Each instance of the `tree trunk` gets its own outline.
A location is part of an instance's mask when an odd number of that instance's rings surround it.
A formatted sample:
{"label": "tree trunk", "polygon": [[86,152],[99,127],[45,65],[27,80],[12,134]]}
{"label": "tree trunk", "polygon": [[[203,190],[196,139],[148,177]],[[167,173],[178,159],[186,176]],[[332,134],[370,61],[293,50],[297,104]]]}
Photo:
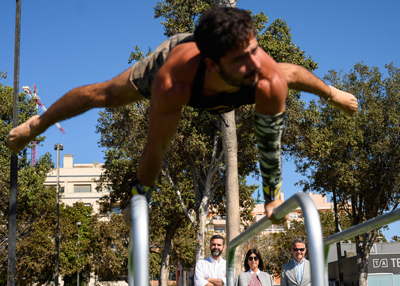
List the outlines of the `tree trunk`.
{"label": "tree trunk", "polygon": [[[237,139],[236,135],[235,112],[233,111],[222,115],[224,122],[222,125],[222,139],[225,157],[226,171],[226,182],[225,186],[226,190],[226,205],[227,221],[226,225],[227,233],[227,243],[239,235],[240,231],[239,198],[238,168],[237,163]],[[242,264],[241,257],[239,249],[237,249],[235,255],[235,272],[237,276],[241,272]]]}
{"label": "tree trunk", "polygon": [[[204,259],[204,242],[205,230],[206,222],[208,211],[208,203],[207,204],[202,203],[201,205],[202,205],[199,209],[198,213],[198,217],[197,224],[198,230],[196,233],[196,262],[200,260]],[[203,201],[206,199],[207,201],[208,202],[210,200],[208,199],[204,197],[203,196]]]}
{"label": "tree trunk", "polygon": [[361,243],[359,237],[356,237],[357,262],[358,276],[359,286],[367,286],[368,269],[370,253],[371,250],[378,233],[377,229],[363,234],[363,240]]}
{"label": "tree trunk", "polygon": [[[224,121],[222,125],[222,138],[225,157],[226,169],[226,190],[227,222],[226,226],[227,232],[227,244],[233,239],[240,234],[239,196],[238,170],[237,157],[237,141],[235,117],[235,110],[221,115]],[[235,277],[242,271],[242,264],[240,252],[238,247],[235,253]],[[216,0],[216,5],[221,6],[236,7],[236,0]]]}
{"label": "tree trunk", "polygon": [[173,227],[168,227],[166,230],[166,234],[165,238],[164,247],[161,263],[159,283],[160,286],[168,286],[169,277],[170,263],[170,257],[172,248],[173,238],[174,235],[176,230],[176,227],[172,226]]}
{"label": "tree trunk", "polygon": [[187,270],[184,266],[182,269],[183,269],[182,274],[182,286],[186,286],[187,284]]}
{"label": "tree trunk", "polygon": [[168,249],[167,251],[167,243],[165,243],[165,248],[163,252],[163,254],[160,271],[160,276],[159,285],[162,286],[168,286],[169,277],[169,273],[170,265],[169,266],[170,258],[170,244],[169,242]]}

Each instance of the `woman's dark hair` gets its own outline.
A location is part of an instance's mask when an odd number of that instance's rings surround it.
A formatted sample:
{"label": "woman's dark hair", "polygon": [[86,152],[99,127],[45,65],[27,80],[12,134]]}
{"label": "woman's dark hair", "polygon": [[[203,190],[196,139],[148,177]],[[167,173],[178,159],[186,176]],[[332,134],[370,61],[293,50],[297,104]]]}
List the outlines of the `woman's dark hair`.
{"label": "woman's dark hair", "polygon": [[251,254],[254,254],[258,257],[259,261],[258,269],[261,271],[265,271],[263,261],[261,257],[260,252],[256,249],[251,249],[247,252],[244,263],[244,267],[246,272],[249,271],[250,267],[248,263],[248,260]]}
{"label": "woman's dark hair", "polygon": [[228,52],[240,47],[243,43],[247,44],[251,38],[255,33],[254,23],[249,13],[241,9],[229,7],[217,7],[203,13],[196,28],[194,33],[197,46],[199,49],[203,58],[209,58],[218,64],[220,59]]}

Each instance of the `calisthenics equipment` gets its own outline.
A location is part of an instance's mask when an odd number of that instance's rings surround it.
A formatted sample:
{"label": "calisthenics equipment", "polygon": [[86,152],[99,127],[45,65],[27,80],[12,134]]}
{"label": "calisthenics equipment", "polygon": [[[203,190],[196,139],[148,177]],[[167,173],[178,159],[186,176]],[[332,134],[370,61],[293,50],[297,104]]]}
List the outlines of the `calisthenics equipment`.
{"label": "calisthenics equipment", "polygon": [[[328,286],[328,271],[327,256],[329,251],[329,247],[333,244],[381,227],[384,225],[400,220],[400,208],[391,212],[350,228],[346,230],[327,237],[324,241],[322,238],[322,229],[317,208],[311,198],[306,193],[297,193],[275,209],[273,216],[275,220],[279,220],[298,207],[302,208],[308,239],[308,249],[311,266],[311,277],[313,285],[324,285]],[[148,206],[147,199],[142,195],[137,195],[132,198],[130,211],[131,217],[131,224],[129,246],[128,281],[130,286],[149,286],[149,239],[148,216]],[[237,247],[272,224],[272,221],[266,217],[251,226],[231,241],[229,242],[227,250],[227,286],[234,286],[234,266],[235,252]]]}

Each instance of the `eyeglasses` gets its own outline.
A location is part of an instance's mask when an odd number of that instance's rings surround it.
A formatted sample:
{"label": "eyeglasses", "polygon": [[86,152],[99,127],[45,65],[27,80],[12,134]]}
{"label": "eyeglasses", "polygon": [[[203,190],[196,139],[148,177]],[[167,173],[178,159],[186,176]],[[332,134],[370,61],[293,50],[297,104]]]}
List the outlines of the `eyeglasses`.
{"label": "eyeglasses", "polygon": [[294,252],[300,251],[302,252],[306,249],[304,248],[292,248]]}
{"label": "eyeglasses", "polygon": [[254,261],[258,261],[258,257],[257,256],[253,257],[251,255],[248,259],[249,261],[253,261],[254,258]]}

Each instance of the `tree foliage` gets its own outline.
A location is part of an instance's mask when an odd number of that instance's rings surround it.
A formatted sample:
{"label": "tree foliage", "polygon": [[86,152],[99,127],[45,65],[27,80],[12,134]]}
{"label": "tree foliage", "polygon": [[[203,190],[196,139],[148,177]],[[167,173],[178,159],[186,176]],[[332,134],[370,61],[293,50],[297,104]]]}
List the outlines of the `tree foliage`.
{"label": "tree foliage", "polygon": [[[48,232],[51,227],[55,222],[51,212],[56,208],[50,203],[55,196],[55,190],[45,188],[43,184],[47,174],[53,166],[49,154],[42,155],[34,167],[28,157],[28,147],[18,153],[17,226],[16,263],[16,280],[18,284],[33,283],[38,283],[48,280],[52,273],[51,265],[46,261],[54,261],[53,254],[48,248],[52,242]],[[0,84],[0,114],[1,118],[0,131],[0,265],[0,283],[7,281],[8,234],[10,175],[10,163],[11,153],[5,144],[7,134],[12,128],[13,102],[13,88]],[[25,121],[36,113],[35,103],[27,98],[23,92],[18,96],[18,122],[21,123]],[[40,137],[36,139],[39,144],[45,137]]]}
{"label": "tree foliage", "polygon": [[[308,179],[301,182],[305,190],[313,190],[324,194],[335,191],[342,208],[348,212],[353,226],[385,213],[397,207],[399,202],[399,179],[398,168],[400,157],[399,149],[400,113],[399,101],[400,75],[399,69],[390,64],[386,66],[388,77],[384,77],[378,68],[367,66],[358,62],[348,74],[332,71],[324,78],[336,87],[354,94],[358,99],[360,110],[354,117],[348,118],[332,107],[311,102],[308,106],[304,106],[299,110],[304,119],[297,122],[294,128],[289,131],[286,146],[290,154],[295,156],[295,163],[299,172],[306,175]],[[373,230],[360,237],[355,238],[357,245],[362,242],[357,250],[359,264],[360,284],[365,283],[368,263],[369,252],[378,234],[378,230]]]}

